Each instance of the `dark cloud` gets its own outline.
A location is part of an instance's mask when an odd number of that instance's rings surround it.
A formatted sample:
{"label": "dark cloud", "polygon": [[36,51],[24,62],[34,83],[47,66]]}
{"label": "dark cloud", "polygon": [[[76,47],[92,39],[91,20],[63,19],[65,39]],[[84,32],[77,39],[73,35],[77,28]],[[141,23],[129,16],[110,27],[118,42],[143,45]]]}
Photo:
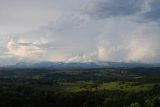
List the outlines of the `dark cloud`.
{"label": "dark cloud", "polygon": [[103,0],[105,1],[101,1],[96,4],[94,8],[95,8],[93,13],[90,14],[92,14],[99,18],[105,18],[115,16],[126,16],[134,14],[140,11],[141,11],[141,7],[143,3],[143,0]]}
{"label": "dark cloud", "polygon": [[152,0],[149,5],[149,9],[150,7],[149,11],[147,11],[144,15],[144,16],[147,20],[154,21],[160,20],[160,0]]}

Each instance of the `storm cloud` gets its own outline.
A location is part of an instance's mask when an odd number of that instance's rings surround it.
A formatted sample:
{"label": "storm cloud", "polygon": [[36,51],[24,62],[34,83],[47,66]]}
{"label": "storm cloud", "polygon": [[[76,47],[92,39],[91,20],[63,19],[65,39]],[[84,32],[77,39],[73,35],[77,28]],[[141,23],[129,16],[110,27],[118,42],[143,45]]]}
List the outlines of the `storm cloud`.
{"label": "storm cloud", "polygon": [[159,4],[160,6],[160,1],[158,0],[153,0],[148,4],[150,8],[149,9],[144,15],[145,17],[146,18],[151,21],[160,21],[160,13],[159,15],[160,11],[160,7]]}
{"label": "storm cloud", "polygon": [[143,0],[98,0],[94,2],[96,3],[92,5],[90,10],[92,10],[89,13],[96,17],[101,18],[105,18],[119,16],[126,16],[133,15],[141,11],[143,3]]}
{"label": "storm cloud", "polygon": [[18,62],[23,61],[31,62],[42,61],[53,61],[76,62],[108,61],[116,61],[129,62],[131,61],[149,63],[160,63],[160,48],[159,44],[160,38],[160,27],[159,23],[160,17],[159,13],[160,9],[159,6],[160,2],[157,0],[71,0],[67,1],[63,0],[48,0],[44,1],[32,0],[27,1],[23,0],[8,1],[6,0],[0,0],[0,40],[1,38],[0,47],[0,65],[9,64]]}

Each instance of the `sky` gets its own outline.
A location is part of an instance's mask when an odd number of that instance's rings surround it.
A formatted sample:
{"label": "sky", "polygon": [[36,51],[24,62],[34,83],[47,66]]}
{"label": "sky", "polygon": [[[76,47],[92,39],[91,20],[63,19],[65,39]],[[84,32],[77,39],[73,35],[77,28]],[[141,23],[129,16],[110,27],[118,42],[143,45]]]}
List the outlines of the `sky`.
{"label": "sky", "polygon": [[128,62],[158,63],[160,63],[160,0],[0,0],[0,65],[14,64],[18,62],[38,62],[42,61],[65,62],[82,62],[105,61]]}

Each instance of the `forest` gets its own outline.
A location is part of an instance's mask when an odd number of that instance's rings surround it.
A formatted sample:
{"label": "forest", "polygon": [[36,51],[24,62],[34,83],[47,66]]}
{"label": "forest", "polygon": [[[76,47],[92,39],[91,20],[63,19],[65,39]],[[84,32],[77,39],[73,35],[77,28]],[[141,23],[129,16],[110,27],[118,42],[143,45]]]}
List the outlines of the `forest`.
{"label": "forest", "polygon": [[160,68],[156,67],[146,68],[141,67],[139,68],[112,68],[78,69],[66,69],[62,70],[54,69],[23,69],[25,68],[20,69],[16,68],[12,69],[6,68],[0,68],[0,107],[160,107]]}

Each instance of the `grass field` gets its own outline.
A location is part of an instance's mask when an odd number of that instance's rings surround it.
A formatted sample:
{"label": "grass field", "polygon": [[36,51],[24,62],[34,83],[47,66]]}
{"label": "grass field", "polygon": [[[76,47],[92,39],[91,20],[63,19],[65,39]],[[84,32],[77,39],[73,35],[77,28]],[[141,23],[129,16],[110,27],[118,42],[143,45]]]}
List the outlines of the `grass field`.
{"label": "grass field", "polygon": [[87,91],[103,90],[118,90],[135,92],[146,91],[151,89],[156,85],[160,85],[160,83],[149,83],[143,84],[136,82],[111,82],[96,84],[94,82],[88,81],[90,82],[82,81],[77,81],[79,82],[70,83],[66,82],[60,83],[61,85],[57,87],[60,87],[56,89],[63,89],[63,91],[70,92],[76,92],[85,91],[89,90]]}

